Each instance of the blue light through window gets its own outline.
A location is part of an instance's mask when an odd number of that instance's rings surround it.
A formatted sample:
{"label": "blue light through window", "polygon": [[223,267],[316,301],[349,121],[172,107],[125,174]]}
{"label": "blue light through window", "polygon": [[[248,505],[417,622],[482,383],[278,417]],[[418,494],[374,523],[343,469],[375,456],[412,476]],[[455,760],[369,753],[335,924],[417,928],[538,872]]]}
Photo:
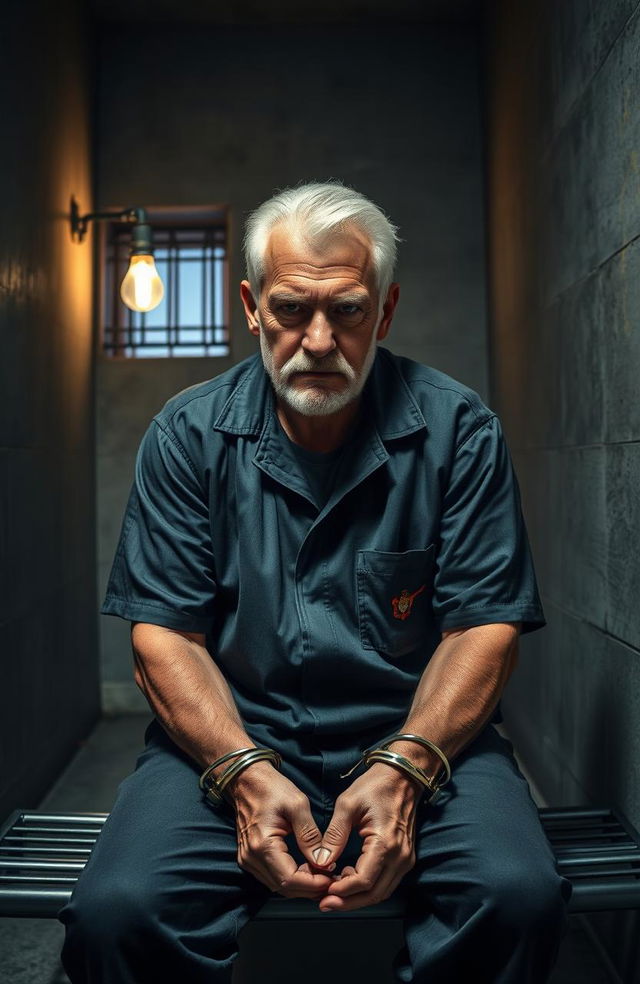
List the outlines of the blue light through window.
{"label": "blue light through window", "polygon": [[112,223],[109,229],[105,253],[103,350],[109,356],[136,358],[160,358],[176,356],[208,357],[229,355],[227,315],[227,224],[225,210],[191,209],[181,213],[174,209],[147,209],[153,229],[156,266],[165,286],[165,297],[157,308],[147,313],[133,312],[124,305],[119,296],[120,284],[128,266],[130,227],[122,223]]}

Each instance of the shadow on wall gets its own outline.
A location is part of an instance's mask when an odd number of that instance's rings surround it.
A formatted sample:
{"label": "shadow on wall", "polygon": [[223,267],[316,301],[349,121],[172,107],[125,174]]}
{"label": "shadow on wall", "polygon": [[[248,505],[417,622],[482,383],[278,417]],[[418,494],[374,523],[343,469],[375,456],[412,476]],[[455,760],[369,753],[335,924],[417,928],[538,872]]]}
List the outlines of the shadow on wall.
{"label": "shadow on wall", "polygon": [[3,531],[5,579],[0,597],[0,647],[8,655],[3,668],[3,709],[0,719],[0,740],[5,763],[0,780],[0,818],[17,806],[35,805],[99,714],[96,630],[93,429],[94,385],[90,248],[80,249],[71,242],[66,212],[72,193],[91,203],[89,83],[86,61],[87,33],[77,4],[65,0],[53,7],[43,1],[5,6],[3,32],[9,40],[2,63],[7,101],[2,117],[6,152],[0,162],[0,198],[3,220],[0,244],[0,284],[3,288],[0,327],[5,371],[0,426],[0,464],[4,473]]}

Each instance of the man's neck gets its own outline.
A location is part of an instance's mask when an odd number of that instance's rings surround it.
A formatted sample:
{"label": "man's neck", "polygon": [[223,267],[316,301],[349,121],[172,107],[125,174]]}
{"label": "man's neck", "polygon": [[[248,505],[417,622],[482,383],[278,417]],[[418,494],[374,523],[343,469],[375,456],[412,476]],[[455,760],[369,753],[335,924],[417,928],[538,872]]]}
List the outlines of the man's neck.
{"label": "man's neck", "polygon": [[359,417],[361,398],[358,398],[336,413],[323,416],[310,416],[299,413],[278,398],[276,398],[277,413],[280,423],[290,440],[307,450],[319,453],[326,453],[334,450],[344,444],[354,431]]}

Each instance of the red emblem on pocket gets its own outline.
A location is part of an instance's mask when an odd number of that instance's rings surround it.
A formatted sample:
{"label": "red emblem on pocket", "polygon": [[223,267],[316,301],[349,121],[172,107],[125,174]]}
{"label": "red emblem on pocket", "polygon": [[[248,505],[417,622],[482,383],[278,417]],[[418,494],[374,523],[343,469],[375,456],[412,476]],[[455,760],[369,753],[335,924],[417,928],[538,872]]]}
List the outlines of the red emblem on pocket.
{"label": "red emblem on pocket", "polygon": [[393,617],[402,621],[408,618],[411,613],[414,600],[425,588],[427,584],[424,584],[414,592],[411,595],[406,588],[402,590],[400,596],[392,599]]}

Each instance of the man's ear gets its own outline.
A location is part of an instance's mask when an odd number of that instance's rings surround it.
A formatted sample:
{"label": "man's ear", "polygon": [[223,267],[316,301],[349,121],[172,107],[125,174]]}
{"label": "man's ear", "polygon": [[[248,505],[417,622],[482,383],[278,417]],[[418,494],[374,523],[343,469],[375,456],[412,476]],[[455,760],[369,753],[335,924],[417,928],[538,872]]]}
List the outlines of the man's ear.
{"label": "man's ear", "polygon": [[253,296],[250,284],[247,280],[243,280],[240,285],[240,294],[244,309],[249,331],[257,337],[260,333],[260,327],[257,312],[257,303]]}
{"label": "man's ear", "polygon": [[387,297],[383,306],[383,312],[376,336],[378,340],[384,339],[388,333],[396,306],[399,299],[400,288],[398,283],[392,283],[388,290]]}

